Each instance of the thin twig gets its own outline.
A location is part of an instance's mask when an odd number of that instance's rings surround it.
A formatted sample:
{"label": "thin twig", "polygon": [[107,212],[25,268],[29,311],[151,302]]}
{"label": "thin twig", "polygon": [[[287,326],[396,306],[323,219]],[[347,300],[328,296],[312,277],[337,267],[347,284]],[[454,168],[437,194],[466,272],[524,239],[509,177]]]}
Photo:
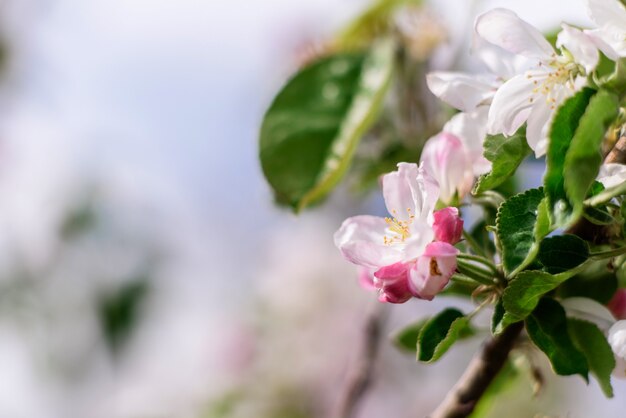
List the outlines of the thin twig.
{"label": "thin twig", "polygon": [[604,161],[605,164],[614,163],[626,164],[626,136],[621,136],[606,157]]}
{"label": "thin twig", "polygon": [[386,304],[377,303],[377,305],[364,324],[362,346],[357,362],[348,379],[341,398],[336,418],[350,418],[354,416],[358,404],[371,385],[373,378],[375,367],[385,323],[388,315],[388,308]]}
{"label": "thin twig", "polygon": [[517,339],[523,328],[523,323],[519,322],[509,326],[500,334],[492,338],[485,343],[480,353],[473,359],[460,379],[436,410],[431,414],[429,418],[464,418],[471,414],[482,396],[504,365]]}

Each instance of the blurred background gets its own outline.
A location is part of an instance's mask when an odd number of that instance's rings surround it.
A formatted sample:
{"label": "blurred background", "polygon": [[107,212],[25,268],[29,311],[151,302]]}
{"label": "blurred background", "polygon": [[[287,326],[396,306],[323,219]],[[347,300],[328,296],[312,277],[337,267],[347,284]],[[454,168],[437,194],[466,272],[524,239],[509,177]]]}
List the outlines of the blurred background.
{"label": "blurred background", "polygon": [[[296,216],[275,206],[258,164],[257,135],[262,115],[276,92],[316,43],[326,40],[367,5],[367,0],[233,0],[225,2],[214,0],[7,0],[0,2],[1,77],[0,86],[0,418],[216,418],[237,417],[300,418],[333,416],[359,355],[364,325],[369,314],[380,308],[373,295],[358,288],[356,269],[341,259],[332,242],[332,234],[347,215],[380,211],[380,194],[336,192],[327,206]],[[387,338],[394,330],[445,305],[464,306],[461,301],[443,297],[431,303],[416,300],[389,310],[372,382],[356,413],[362,418],[424,416],[443,398],[480,344],[478,340],[457,345],[437,366],[417,365],[412,354],[400,353]],[[616,398],[606,401],[594,380],[589,387],[580,379],[551,377],[536,399],[528,383],[515,383],[493,407],[489,416],[622,417],[626,404],[626,384],[615,383]],[[495,1],[441,0],[429,2],[443,34],[439,61],[443,67],[451,54],[460,51],[460,66],[476,66],[469,55],[470,27],[477,13],[496,6],[508,7],[543,30],[552,30],[563,20],[582,25],[589,24],[582,1]]]}

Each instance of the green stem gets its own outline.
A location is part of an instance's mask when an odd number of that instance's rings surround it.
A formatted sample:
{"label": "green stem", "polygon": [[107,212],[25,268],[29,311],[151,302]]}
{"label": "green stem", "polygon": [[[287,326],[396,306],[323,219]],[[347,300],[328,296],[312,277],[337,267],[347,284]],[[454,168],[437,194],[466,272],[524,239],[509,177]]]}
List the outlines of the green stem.
{"label": "green stem", "polygon": [[457,268],[460,273],[482,284],[489,285],[494,285],[493,275],[489,272],[473,264],[464,261],[461,259],[457,261]]}
{"label": "green stem", "polygon": [[599,260],[608,258],[612,258],[621,255],[626,254],[626,247],[622,247],[620,248],[614,249],[592,253],[590,253],[590,257]]}
{"label": "green stem", "polygon": [[474,261],[480,263],[484,266],[488,268],[494,275],[498,273],[498,271],[495,265],[490,260],[485,257],[481,256],[462,253],[462,254],[457,255],[457,259],[461,259],[465,260]]}

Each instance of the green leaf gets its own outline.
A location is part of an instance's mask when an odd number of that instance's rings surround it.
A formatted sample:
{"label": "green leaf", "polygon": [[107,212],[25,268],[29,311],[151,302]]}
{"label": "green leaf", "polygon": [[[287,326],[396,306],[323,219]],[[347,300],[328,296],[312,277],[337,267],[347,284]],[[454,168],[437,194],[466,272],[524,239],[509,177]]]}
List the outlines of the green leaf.
{"label": "green leaf", "polygon": [[421,331],[418,338],[417,345],[418,350],[417,359],[420,361],[429,363],[438,360],[452,345],[458,339],[473,333],[469,324],[469,319],[462,314],[458,309],[448,308],[429,320],[424,326]]}
{"label": "green leaf", "polygon": [[559,303],[551,299],[543,298],[535,310],[526,320],[526,329],[530,338],[536,346],[548,356],[555,372],[560,375],[567,375],[580,374],[587,382],[589,370],[586,359],[584,354],[576,348],[568,332],[568,322],[563,308]]}
{"label": "green leaf", "polygon": [[573,220],[577,220],[583,214],[583,203],[597,176],[602,162],[602,145],[607,129],[617,116],[619,107],[619,101],[615,94],[601,90],[590,99],[589,104],[579,123],[566,155],[563,172],[565,192],[573,209]]}
{"label": "green leaf", "polygon": [[323,198],[339,181],[349,166],[356,147],[364,134],[375,120],[389,85],[393,70],[394,44],[390,41],[382,41],[373,46],[369,53],[341,54],[328,57],[314,63],[301,71],[289,81],[275,99],[265,115],[260,134],[260,159],[265,176],[272,187],[279,202],[290,205],[297,211]]}
{"label": "green leaf", "polygon": [[596,93],[593,89],[585,88],[567,100],[560,108],[555,115],[550,131],[548,148],[546,158],[546,172],[544,178],[544,189],[547,197],[553,224],[557,226],[565,226],[572,215],[573,209],[566,196],[563,176],[565,165],[566,155],[577,128],[591,98]]}
{"label": "green leaf", "polygon": [[582,320],[572,318],[568,318],[568,331],[576,347],[585,355],[590,371],[596,378],[606,396],[610,398],[613,397],[613,389],[611,385],[611,374],[615,366],[615,359],[612,350],[603,333],[595,324]]}
{"label": "green leaf", "polygon": [[589,248],[586,242],[575,235],[567,234],[566,235],[556,236],[546,238],[541,242],[538,255],[538,259],[542,264],[547,272],[554,274],[561,273],[572,269],[584,263],[589,258]]}
{"label": "green leaf", "polygon": [[116,352],[123,347],[139,322],[141,311],[150,290],[149,283],[149,277],[140,276],[111,293],[102,294],[98,301],[98,315],[106,341],[113,352]]}
{"label": "green leaf", "polygon": [[606,207],[585,207],[583,215],[588,221],[595,225],[605,226],[610,225],[616,222],[616,219],[611,215]]}
{"label": "green leaf", "polygon": [[544,197],[542,189],[532,189],[511,197],[500,206],[496,221],[497,235],[502,251],[502,259],[504,270],[509,278],[531,263],[538,251],[540,240],[550,232],[550,226],[546,203],[542,201]]}
{"label": "green leaf", "polygon": [[419,335],[424,326],[428,322],[428,318],[419,321],[411,324],[402,329],[392,336],[392,340],[396,346],[398,348],[405,351],[413,352],[417,352],[417,344]]}
{"label": "green leaf", "polygon": [[548,273],[540,271],[524,271],[518,274],[509,284],[506,288],[503,294],[502,299],[503,306],[506,312],[500,324],[497,328],[497,332],[500,332],[510,324],[523,320],[535,309],[543,295],[555,289],[561,284],[577,273],[577,270],[572,270],[555,275],[552,275]]}
{"label": "green leaf", "polygon": [[358,16],[344,29],[340,33],[335,41],[336,46],[341,49],[355,49],[367,47],[379,37],[389,35],[393,29],[394,15],[399,8],[405,6],[419,6],[424,2],[421,0],[376,0]]}
{"label": "green leaf", "polygon": [[513,136],[507,137],[500,135],[487,136],[484,143],[484,157],[488,160],[492,162],[492,172],[480,176],[472,192],[475,195],[497,187],[509,179],[515,172],[523,160],[531,153],[531,148],[527,145],[525,128],[521,128]]}

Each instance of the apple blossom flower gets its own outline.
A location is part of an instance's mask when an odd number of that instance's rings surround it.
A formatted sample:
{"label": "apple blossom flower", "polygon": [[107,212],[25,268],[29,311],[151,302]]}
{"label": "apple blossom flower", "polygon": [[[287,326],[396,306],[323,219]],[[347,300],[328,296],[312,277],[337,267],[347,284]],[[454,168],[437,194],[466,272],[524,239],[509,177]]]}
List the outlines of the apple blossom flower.
{"label": "apple blossom flower", "polygon": [[440,189],[440,200],[445,203],[450,203],[455,196],[462,198],[470,191],[475,177],[488,172],[491,168],[491,164],[483,155],[483,144],[486,133],[486,125],[488,110],[488,106],[481,106],[471,112],[461,112],[454,116],[444,127],[441,133],[428,140],[422,152],[421,159],[427,172],[438,182]]}
{"label": "apple blossom flower", "polygon": [[499,87],[492,100],[487,123],[488,133],[512,135],[526,122],[527,126],[526,134],[529,146],[534,150],[537,157],[542,156],[547,151],[547,136],[557,107],[585,85],[587,75],[598,65],[599,53],[592,39],[579,30],[563,24],[557,40],[557,46],[563,51],[559,55],[538,30],[520,18],[510,10],[498,8],[479,16],[476,21],[475,30],[482,39],[510,53],[532,60],[534,64],[524,72],[512,77]]}
{"label": "apple blossom flower", "polygon": [[427,246],[423,255],[418,258],[413,268],[409,271],[410,277],[409,283],[413,286],[413,291],[420,298],[428,300],[432,300],[436,294],[442,291],[457,268],[456,257],[458,250],[449,244],[444,242],[432,242]]}
{"label": "apple blossom flower", "polygon": [[599,27],[598,29],[584,31],[593,40],[596,45],[605,55],[611,59],[616,60],[621,57],[626,57],[626,7],[618,0],[586,0],[587,9],[590,17]]}
{"label": "apple blossom flower", "polygon": [[437,182],[440,188],[440,198],[443,203],[451,203],[455,196],[461,197],[471,190],[473,179],[473,174],[471,170],[471,164],[460,139],[456,136],[447,132],[442,132],[426,142],[421,155],[421,161],[425,169]]}
{"label": "apple blossom flower", "polygon": [[610,188],[621,184],[626,181],[626,165],[621,164],[617,163],[609,163],[601,166],[599,172],[597,179],[606,188]]}
{"label": "apple blossom flower", "polygon": [[608,340],[616,358],[616,367],[614,370],[613,375],[617,377],[626,377],[626,320],[619,320],[609,329]]}
{"label": "apple blossom flower", "polygon": [[[446,285],[456,268],[456,255],[458,251],[453,246],[459,236],[458,229],[462,226],[462,222],[458,217],[458,212],[449,211],[442,213],[433,211],[439,196],[439,188],[423,167],[419,167],[415,164],[399,163],[398,170],[383,176],[383,194],[386,206],[391,216],[386,218],[371,216],[356,216],[345,220],[334,236],[335,244],[348,261],[373,271],[373,276],[365,277],[361,271],[361,283],[368,287],[374,287],[380,292],[379,300],[392,303],[402,303],[413,297],[429,300]],[[433,241],[438,236],[448,241]]]}

